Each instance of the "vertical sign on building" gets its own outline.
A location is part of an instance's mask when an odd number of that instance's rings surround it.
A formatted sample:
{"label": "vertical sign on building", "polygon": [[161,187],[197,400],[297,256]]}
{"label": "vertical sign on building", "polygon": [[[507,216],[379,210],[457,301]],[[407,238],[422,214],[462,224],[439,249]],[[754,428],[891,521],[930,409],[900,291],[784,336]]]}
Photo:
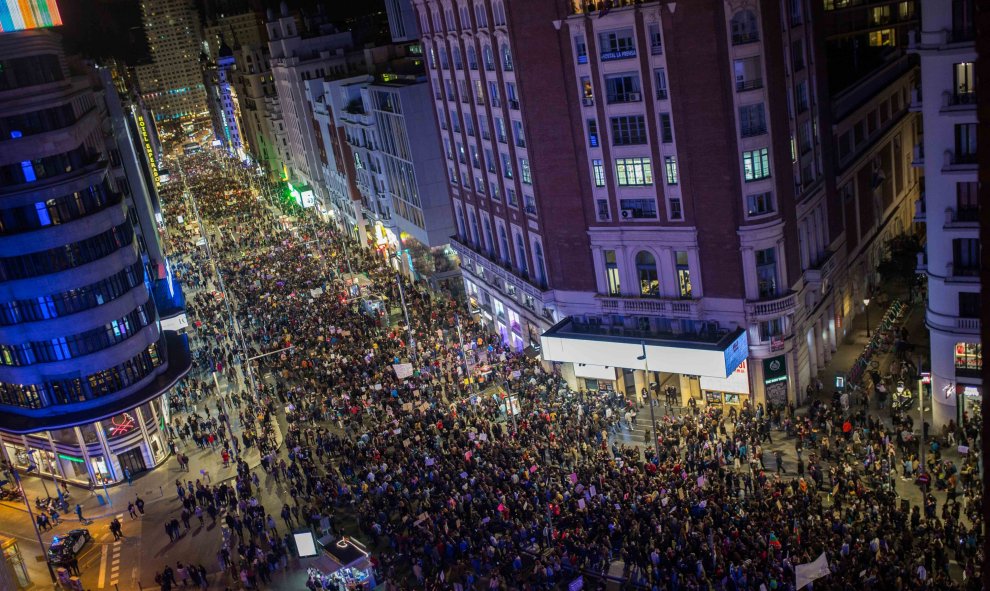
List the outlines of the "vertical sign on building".
{"label": "vertical sign on building", "polygon": [[137,120],[150,171],[156,188],[159,186],[159,177],[158,168],[151,143],[145,119],[142,114],[136,114]]}

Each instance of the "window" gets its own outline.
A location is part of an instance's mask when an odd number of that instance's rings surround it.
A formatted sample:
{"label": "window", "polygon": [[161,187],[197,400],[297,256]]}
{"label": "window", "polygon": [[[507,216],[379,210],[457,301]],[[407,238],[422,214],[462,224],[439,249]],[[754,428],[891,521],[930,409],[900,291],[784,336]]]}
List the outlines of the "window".
{"label": "window", "polygon": [[776,318],[771,320],[759,323],[759,334],[761,343],[769,341],[774,337],[781,336],[783,333],[783,324],[781,318]]}
{"label": "window", "polygon": [[479,28],[487,27],[487,15],[485,9],[484,3],[476,3],[475,6],[475,12],[477,24]]}
{"label": "window", "polygon": [[605,187],[605,175],[603,161],[599,159],[592,160],[592,164],[594,183],[596,187]]}
{"label": "window", "polygon": [[501,143],[506,143],[506,130],[503,119],[499,117],[495,117],[494,119],[496,134],[496,139]]}
{"label": "window", "polygon": [[978,182],[960,182],[956,184],[957,198],[956,221],[978,221],[979,206],[978,187]]}
{"label": "window", "polygon": [[964,318],[980,318],[980,292],[961,292],[958,294],[959,308],[959,317]]}
{"label": "window", "polygon": [[500,153],[501,160],[503,171],[505,178],[512,179],[513,177],[512,165],[510,160],[508,154],[504,153]]}
{"label": "window", "polygon": [[459,70],[463,70],[463,63],[461,53],[459,47],[454,47],[452,50],[452,56],[455,69]]}
{"label": "window", "polygon": [[599,220],[610,220],[610,212],[609,208],[608,201],[604,199],[596,200],[596,210],[597,216]]}
{"label": "window", "polygon": [[954,163],[963,164],[971,164],[976,162],[977,136],[977,123],[955,124],[955,146]]}
{"label": "window", "polygon": [[756,16],[752,10],[744,10],[737,13],[732,17],[731,24],[732,45],[739,45],[754,42],[759,40],[758,26]]}
{"label": "window", "polygon": [[519,206],[515,191],[514,189],[507,187],[506,190],[507,201],[508,205],[518,208]]}
{"label": "window", "polygon": [[493,21],[495,26],[506,26],[506,18],[504,6],[501,0],[497,0],[492,3],[493,15]]}
{"label": "window", "polygon": [[952,0],[952,41],[957,42],[974,39],[975,37],[975,4],[974,0]]}
{"label": "window", "polygon": [[617,146],[626,145],[639,145],[647,143],[647,133],[644,116],[640,115],[631,116],[611,117],[612,143]]}
{"label": "window", "polygon": [[580,79],[581,94],[585,105],[589,106],[593,100],[594,95],[590,77],[582,76]]}
{"label": "window", "polygon": [[597,127],[597,121],[594,119],[588,119],[587,121],[588,135],[589,147],[599,147],[600,144],[599,139]]}
{"label": "window", "polygon": [[601,53],[600,57],[602,61],[608,61],[635,57],[636,55],[633,31],[631,28],[615,31],[599,33],[599,44]]}
{"label": "window", "polygon": [[574,39],[575,48],[578,64],[585,64],[588,62],[587,47],[585,39],[583,36],[576,36]]}
{"label": "window", "polygon": [[467,52],[469,69],[473,70],[478,70],[477,54],[476,50],[473,46],[469,46]]}
{"label": "window", "polygon": [[669,219],[673,221],[683,220],[683,215],[681,199],[672,197],[668,199],[669,207]]}
{"label": "window", "polygon": [[795,72],[801,71],[805,66],[803,42],[800,38],[791,44],[791,50],[792,70]]}
{"label": "window", "polygon": [[790,10],[790,22],[791,26],[796,26],[802,24],[803,20],[802,15],[802,6],[801,4],[803,0],[789,0]]}
{"label": "window", "polygon": [[636,186],[651,185],[653,182],[650,158],[620,158],[615,160],[616,166],[617,182],[619,186]]}
{"label": "window", "polygon": [[482,51],[484,66],[486,71],[494,71],[495,68],[494,63],[494,57],[492,47],[489,45],[482,45]]}
{"label": "window", "polygon": [[679,181],[676,156],[665,156],[664,159],[666,184],[670,185],[677,185]]}
{"label": "window", "polygon": [[655,258],[649,251],[640,251],[636,256],[635,260],[641,296],[652,297],[659,296],[659,281],[657,267]]}
{"label": "window", "polygon": [[620,199],[620,207],[623,219],[657,219],[657,212],[656,203],[654,199]]}
{"label": "window", "polygon": [[743,152],[743,159],[744,177],[747,182],[766,178],[770,176],[770,172],[768,152],[768,148],[763,148],[756,150]]}
{"label": "window", "polygon": [[502,66],[504,71],[513,71],[513,64],[510,50],[507,44],[502,44],[500,47],[501,58],[502,62]]}
{"label": "window", "polygon": [[504,226],[500,225],[498,227],[499,244],[500,248],[500,255],[503,262],[507,264],[510,262],[509,245]]}
{"label": "window", "polygon": [[806,81],[802,81],[797,84],[795,88],[797,111],[799,113],[803,113],[807,111],[809,106],[809,100],[807,83]]}
{"label": "window", "polygon": [[669,113],[659,113],[660,127],[661,143],[673,143],[673,138],[672,121]]}
{"label": "window", "polygon": [[758,283],[758,291],[760,299],[769,299],[777,296],[778,290],[776,252],[776,248],[773,247],[766,249],[755,251],[757,277]]}
{"label": "window", "polygon": [[525,247],[522,235],[521,233],[515,233],[517,263],[520,274],[525,276],[528,275],[528,261]]}
{"label": "window", "polygon": [[980,247],[979,240],[975,238],[953,239],[953,276],[978,276],[980,265]]}
{"label": "window", "polygon": [[610,295],[616,296],[621,294],[620,278],[615,250],[603,250],[605,267],[606,281],[609,296]]}
{"label": "window", "polygon": [[896,45],[896,39],[895,30],[891,28],[869,32],[868,43],[870,47],[892,47]]}
{"label": "window", "polygon": [[523,183],[528,184],[532,184],[532,178],[529,163],[527,158],[519,158],[519,162],[521,174],[521,179]]}
{"label": "window", "polygon": [[493,257],[495,254],[494,242],[491,230],[491,226],[488,217],[482,217],[483,225],[483,233],[487,254]]}
{"label": "window", "polygon": [[501,103],[500,100],[500,95],[499,86],[494,82],[489,82],[489,94],[491,98],[491,103],[493,107],[499,107]]}
{"label": "window", "polygon": [[667,82],[664,68],[659,68],[654,71],[656,88],[656,96],[657,100],[666,100],[668,96]]}
{"label": "window", "polygon": [[688,253],[685,251],[675,251],[675,266],[678,282],[679,294],[682,299],[690,299],[692,296],[692,288],[688,258]]}
{"label": "window", "polygon": [[545,287],[547,284],[547,277],[545,265],[545,260],[542,247],[539,242],[534,242],[533,245],[535,265],[536,265],[536,279],[540,286]]}
{"label": "window", "polygon": [[638,75],[634,74],[620,74],[605,77],[605,84],[607,96],[607,102],[610,104],[616,103],[637,102],[641,100],[641,89]]}
{"label": "window", "polygon": [[525,135],[524,137],[522,122],[518,120],[512,120],[513,136],[514,134],[515,144],[516,146],[522,148],[526,147]]}
{"label": "window", "polygon": [[767,134],[765,108],[763,102],[751,105],[746,105],[739,107],[740,133],[743,138]]}
{"label": "window", "polygon": [[524,209],[526,213],[535,215],[537,212],[535,201],[535,196],[527,194],[523,193],[524,203]]}
{"label": "window", "polygon": [[662,39],[660,25],[659,23],[651,23],[648,28],[648,35],[650,43],[651,55],[657,55],[662,54]]}
{"label": "window", "polygon": [[747,58],[734,60],[734,71],[736,83],[736,91],[740,92],[762,88],[763,87],[761,62],[759,56]]}
{"label": "window", "polygon": [[980,343],[957,343],[955,347],[955,368],[958,370],[964,370],[978,372],[982,371],[982,348]]}
{"label": "window", "polygon": [[747,195],[747,211],[749,216],[758,216],[774,212],[774,206],[771,191]]}
{"label": "window", "polygon": [[975,64],[972,62],[962,62],[953,65],[954,87],[954,93],[953,100],[954,104],[975,104],[975,95],[976,91],[975,76]]}

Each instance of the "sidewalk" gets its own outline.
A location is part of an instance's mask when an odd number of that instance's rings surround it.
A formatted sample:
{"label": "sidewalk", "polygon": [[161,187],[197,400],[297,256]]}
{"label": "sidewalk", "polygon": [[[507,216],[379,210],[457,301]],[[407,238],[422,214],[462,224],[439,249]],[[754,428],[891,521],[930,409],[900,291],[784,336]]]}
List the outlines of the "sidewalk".
{"label": "sidewalk", "polygon": [[[214,450],[208,447],[198,448],[194,442],[175,439],[178,449],[189,457],[189,471],[181,470],[174,455],[158,466],[135,476],[131,485],[124,482],[106,488],[96,487],[92,493],[83,487],[70,485],[69,510],[61,517],[68,522],[76,522],[75,505],[80,504],[83,509],[83,516],[89,520],[97,520],[118,514],[139,496],[149,505],[161,500],[175,498],[175,480],[201,480],[215,483],[234,478],[237,472],[234,461],[224,468],[219,445]],[[57,496],[57,491],[50,477],[21,475],[24,492],[34,511],[34,502],[37,497]],[[256,446],[242,451],[241,456],[252,469],[260,465],[260,455]],[[0,501],[0,506],[5,506],[27,513],[23,501]],[[216,408],[215,388],[210,388],[210,394],[197,405],[209,404],[211,408]],[[276,421],[276,438],[280,448],[284,438],[281,426]],[[235,413],[230,417],[232,429],[235,433],[239,431],[239,421]],[[227,381],[220,378],[221,392],[227,392]]]}

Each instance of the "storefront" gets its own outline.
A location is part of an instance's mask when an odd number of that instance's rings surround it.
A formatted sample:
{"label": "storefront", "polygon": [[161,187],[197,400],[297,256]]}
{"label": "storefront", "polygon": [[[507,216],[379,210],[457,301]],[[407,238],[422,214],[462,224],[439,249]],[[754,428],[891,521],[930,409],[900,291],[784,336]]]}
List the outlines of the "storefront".
{"label": "storefront", "polygon": [[574,372],[581,388],[588,392],[610,392],[616,390],[616,368],[579,363],[574,365]]}
{"label": "storefront", "polygon": [[700,376],[700,384],[706,404],[717,406],[723,405],[739,407],[750,400],[750,378],[748,370],[748,363],[745,359],[730,376],[723,378]]}
{"label": "storefront", "polygon": [[774,357],[763,360],[763,375],[765,399],[767,403],[779,407],[786,406],[788,399],[787,395],[788,389],[788,378],[786,360],[785,355],[779,355]]}
{"label": "storefront", "polygon": [[135,476],[164,462],[168,455],[166,428],[169,420],[167,405],[163,396],[130,410],[99,421],[75,427],[26,435],[2,434],[3,454],[12,465],[56,482],[66,481],[86,487],[89,483],[112,485],[126,480],[128,474]]}

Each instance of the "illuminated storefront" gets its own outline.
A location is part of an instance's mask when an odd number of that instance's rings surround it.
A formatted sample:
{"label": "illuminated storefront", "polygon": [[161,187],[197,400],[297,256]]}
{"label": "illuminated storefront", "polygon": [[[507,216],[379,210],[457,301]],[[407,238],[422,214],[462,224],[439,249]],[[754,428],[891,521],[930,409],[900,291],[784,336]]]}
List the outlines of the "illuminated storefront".
{"label": "illuminated storefront", "polygon": [[157,466],[165,461],[169,454],[166,426],[170,420],[168,407],[163,396],[133,409],[96,422],[74,427],[25,435],[2,433],[3,451],[9,463],[23,471],[28,471],[32,464],[37,467],[32,472],[48,479],[64,480],[81,485],[92,483],[112,485],[126,480],[125,468],[133,476]]}

